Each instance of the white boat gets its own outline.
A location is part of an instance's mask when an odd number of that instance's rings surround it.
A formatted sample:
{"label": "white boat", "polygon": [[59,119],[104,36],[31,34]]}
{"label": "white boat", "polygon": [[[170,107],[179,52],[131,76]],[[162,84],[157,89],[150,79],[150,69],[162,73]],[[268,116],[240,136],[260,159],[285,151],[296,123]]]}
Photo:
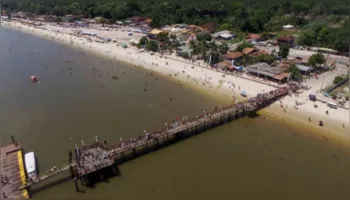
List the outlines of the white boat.
{"label": "white boat", "polygon": [[36,177],[36,164],[35,159],[34,152],[30,152],[25,154],[25,165],[28,178],[29,179],[35,179]]}

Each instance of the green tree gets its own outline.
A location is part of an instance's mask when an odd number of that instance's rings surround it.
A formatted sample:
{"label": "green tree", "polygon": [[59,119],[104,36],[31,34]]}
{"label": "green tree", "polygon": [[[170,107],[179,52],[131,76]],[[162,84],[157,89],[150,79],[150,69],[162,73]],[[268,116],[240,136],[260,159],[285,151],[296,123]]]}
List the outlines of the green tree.
{"label": "green tree", "polygon": [[215,64],[219,62],[220,62],[220,54],[217,52],[211,52],[210,54],[211,58],[210,63],[207,63],[210,65]]}
{"label": "green tree", "polygon": [[271,55],[270,55],[266,54],[268,55],[262,54],[260,56],[259,54],[256,58],[257,62],[265,62],[269,64],[272,64],[276,59],[276,58],[273,54]]}
{"label": "green tree", "polygon": [[253,44],[246,42],[241,43],[237,48],[236,51],[237,51],[241,52],[243,49],[248,48],[252,48],[255,46]]}
{"label": "green tree", "polygon": [[226,54],[229,49],[226,43],[224,43],[219,46],[219,50],[221,54]]}
{"label": "green tree", "polygon": [[102,25],[103,28],[106,22],[106,19],[102,17],[101,17],[99,21]]}
{"label": "green tree", "polygon": [[147,50],[155,52],[158,51],[158,42],[154,40],[151,40],[147,42],[146,47]]}
{"label": "green tree", "polygon": [[10,13],[8,12],[6,12],[8,19],[9,20],[11,20],[11,16],[12,17]]}
{"label": "green tree", "polygon": [[202,41],[200,41],[197,47],[198,48],[198,52],[201,54],[202,54],[203,57],[205,57],[207,53],[208,48],[207,47],[206,43],[203,39]]}
{"label": "green tree", "polygon": [[265,31],[261,34],[261,40],[268,40],[269,38],[269,33]]}
{"label": "green tree", "polygon": [[82,14],[83,6],[79,3],[74,3],[70,4],[68,7],[67,6],[65,11],[67,14],[71,14],[78,15]]}
{"label": "green tree", "polygon": [[61,16],[65,15],[64,14],[64,10],[61,6],[57,6],[57,4],[53,9],[53,11],[52,11],[54,15]]}
{"label": "green tree", "polygon": [[291,5],[291,11],[298,14],[302,13],[306,13],[308,11],[309,7],[306,3],[302,2],[293,2]]}
{"label": "green tree", "polygon": [[35,10],[35,14],[40,15],[42,15],[46,13],[45,7],[43,5],[39,4],[37,4]]}
{"label": "green tree", "polygon": [[280,48],[279,49],[278,56],[279,56],[283,58],[287,58],[289,54],[290,48],[288,45],[282,45],[278,47]]}
{"label": "green tree", "polygon": [[290,76],[293,80],[300,81],[302,77],[300,70],[294,65],[293,65],[289,68],[289,72],[292,74]]}
{"label": "green tree", "polygon": [[345,79],[341,76],[336,76],[333,81],[333,85],[334,83],[335,85],[339,83]]}
{"label": "green tree", "polygon": [[197,46],[198,46],[196,42],[194,41],[196,40],[191,40],[189,44],[190,44],[191,49],[193,49],[193,52],[191,52],[195,55],[199,53],[200,52],[196,52],[197,48],[198,50]]}
{"label": "green tree", "polygon": [[299,39],[299,43],[300,45],[311,46],[313,45],[315,39],[313,38],[315,37],[313,32],[309,31],[306,31],[302,33],[300,38]]}
{"label": "green tree", "polygon": [[234,27],[230,24],[228,23],[224,23],[220,25],[219,30],[222,30],[220,31],[225,30],[232,30],[233,28]]}
{"label": "green tree", "polygon": [[211,41],[212,39],[211,35],[208,33],[200,33],[196,35],[196,39],[199,41]]}
{"label": "green tree", "polygon": [[166,43],[169,43],[169,38],[168,33],[163,32],[159,34],[158,33],[157,39],[158,41]]}
{"label": "green tree", "polygon": [[139,43],[141,45],[146,45],[148,41],[148,38],[145,36],[144,36],[140,38]]}
{"label": "green tree", "polygon": [[[325,3],[320,1],[308,2],[278,2],[260,3],[256,1],[255,3],[209,2],[204,3],[192,2],[173,3],[169,2],[131,2],[99,1],[88,0],[82,1],[64,0],[60,1],[38,0],[3,0],[3,8],[12,12],[22,11],[31,13],[44,14],[53,14],[58,16],[62,16],[67,14],[82,15],[85,17],[94,18],[100,16],[113,21],[118,20],[123,20],[133,16],[146,16],[152,19],[152,27],[158,27],[172,24],[183,23],[200,25],[211,22],[221,25],[217,28],[221,30],[226,29],[233,31],[238,35],[243,32],[257,32],[259,33],[280,31],[285,24],[291,24],[299,26],[303,32],[298,40],[298,45],[313,46],[318,46],[335,49],[341,52],[348,52],[349,36],[349,19],[343,17],[348,15],[348,4],[339,2]],[[323,19],[328,16],[325,23],[321,23],[319,19]],[[309,17],[315,22],[308,22]],[[338,25],[331,28],[330,24]]]}
{"label": "green tree", "polygon": [[321,53],[316,53],[318,54],[314,54],[309,58],[308,63],[313,66],[317,66],[325,63],[326,60],[323,54]]}

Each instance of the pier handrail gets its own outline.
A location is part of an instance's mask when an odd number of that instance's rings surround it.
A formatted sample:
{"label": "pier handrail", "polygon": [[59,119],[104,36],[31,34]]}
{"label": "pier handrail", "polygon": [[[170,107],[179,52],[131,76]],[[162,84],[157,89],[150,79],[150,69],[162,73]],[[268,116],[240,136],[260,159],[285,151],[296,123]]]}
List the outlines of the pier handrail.
{"label": "pier handrail", "polygon": [[[101,147],[109,152],[109,156],[113,156],[124,152],[131,149],[135,149],[140,146],[153,142],[189,129],[201,124],[209,122],[215,119],[223,117],[233,113],[242,112],[240,113],[254,111],[260,109],[260,105],[266,102],[280,97],[288,94],[290,90],[294,91],[298,89],[298,85],[292,84],[285,87],[280,88],[267,92],[258,95],[240,102],[235,103],[231,105],[223,107],[224,106],[217,107],[213,110],[209,112],[202,111],[204,113],[196,117],[190,119],[186,118],[178,119],[170,121],[167,123],[167,129],[163,128],[157,131],[149,132],[136,138],[131,138],[118,144],[114,144],[107,146],[99,142],[95,142],[89,145],[84,145],[80,150],[97,147]],[[37,176],[37,179],[33,180],[28,180],[25,184],[20,186],[20,190],[26,188],[32,185],[66,171],[72,167],[76,167],[76,161],[72,161],[71,163],[67,162],[62,164],[57,167],[52,168]]]}

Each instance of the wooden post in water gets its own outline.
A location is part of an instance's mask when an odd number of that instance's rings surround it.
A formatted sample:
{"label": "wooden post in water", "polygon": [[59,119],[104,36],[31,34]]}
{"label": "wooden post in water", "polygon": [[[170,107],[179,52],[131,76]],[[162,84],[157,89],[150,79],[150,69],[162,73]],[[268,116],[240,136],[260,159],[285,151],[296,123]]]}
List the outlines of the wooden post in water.
{"label": "wooden post in water", "polygon": [[15,137],[11,135],[12,143],[17,146],[18,144],[15,140],[14,138]]}
{"label": "wooden post in water", "polygon": [[159,147],[159,143],[158,138],[155,138],[156,146],[157,150]]}
{"label": "wooden post in water", "polygon": [[68,161],[70,166],[69,168],[70,168],[71,177],[74,178],[75,176],[74,170],[72,164],[72,151],[69,151],[69,157]]}
{"label": "wooden post in water", "polygon": [[112,165],[112,171],[114,175],[117,175],[117,172],[116,165]]}
{"label": "wooden post in water", "polygon": [[74,183],[76,192],[80,192],[79,188],[78,181],[77,177],[74,177]]}
{"label": "wooden post in water", "polygon": [[136,149],[134,148],[132,148],[132,157],[134,158],[136,155]]}
{"label": "wooden post in water", "polygon": [[75,148],[76,158],[79,158],[80,157],[79,153],[79,149],[77,145],[78,144],[75,144]]}
{"label": "wooden post in water", "polygon": [[99,173],[100,179],[102,181],[106,180],[105,179],[103,174],[101,170]]}

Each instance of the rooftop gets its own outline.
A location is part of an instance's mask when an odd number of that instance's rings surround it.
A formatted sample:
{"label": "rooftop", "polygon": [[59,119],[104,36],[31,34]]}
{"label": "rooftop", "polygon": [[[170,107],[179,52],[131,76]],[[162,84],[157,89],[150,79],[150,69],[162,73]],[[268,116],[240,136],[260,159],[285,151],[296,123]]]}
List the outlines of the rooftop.
{"label": "rooftop", "polygon": [[247,47],[243,49],[242,52],[242,53],[247,55],[248,54],[253,53],[251,52],[256,51],[254,50],[256,49]]}
{"label": "rooftop", "polygon": [[247,37],[247,39],[255,40],[260,38],[261,36],[257,34],[254,34],[250,33]]}
{"label": "rooftop", "polygon": [[204,25],[203,23],[202,28],[210,32],[214,32],[216,29],[216,23],[210,22],[205,24]]}
{"label": "rooftop", "polygon": [[216,38],[220,36],[222,34],[230,34],[230,31],[226,30],[222,30],[224,31],[215,32],[213,35],[212,33],[212,37]]}
{"label": "rooftop", "polygon": [[295,27],[292,25],[288,25],[290,24],[282,26],[284,29],[290,29]]}
{"label": "rooftop", "polygon": [[280,37],[276,40],[280,41],[289,42],[293,40],[293,37],[289,36],[284,36],[286,37]]}
{"label": "rooftop", "polygon": [[275,75],[273,78],[277,80],[281,80],[285,78],[289,77],[290,73],[288,73],[282,72],[282,73]]}
{"label": "rooftop", "polygon": [[246,68],[247,71],[250,72],[261,74],[269,77],[273,77],[281,73],[282,73],[283,70],[281,68],[277,67],[272,67],[266,63],[260,62],[262,63],[257,63],[249,66],[247,67]]}
{"label": "rooftop", "polygon": [[315,68],[303,65],[298,64],[294,65],[300,70],[304,72],[308,72],[314,69]]}
{"label": "rooftop", "polygon": [[243,56],[243,54],[239,52],[230,52],[224,55],[225,58],[234,59],[238,58]]}
{"label": "rooftop", "polygon": [[158,29],[154,29],[150,32],[148,33],[150,34],[157,35],[161,33],[163,31]]}
{"label": "rooftop", "polygon": [[230,38],[234,37],[234,34],[227,33],[223,33],[219,35],[220,37],[224,38],[228,39],[226,38]]}
{"label": "rooftop", "polygon": [[232,65],[228,62],[225,61],[221,62],[220,62],[216,64],[217,66],[217,68],[222,69],[224,69],[230,65]]}
{"label": "rooftop", "polygon": [[192,49],[188,46],[185,45],[178,47],[177,50],[185,53],[185,52],[189,53],[193,51],[193,49]]}

